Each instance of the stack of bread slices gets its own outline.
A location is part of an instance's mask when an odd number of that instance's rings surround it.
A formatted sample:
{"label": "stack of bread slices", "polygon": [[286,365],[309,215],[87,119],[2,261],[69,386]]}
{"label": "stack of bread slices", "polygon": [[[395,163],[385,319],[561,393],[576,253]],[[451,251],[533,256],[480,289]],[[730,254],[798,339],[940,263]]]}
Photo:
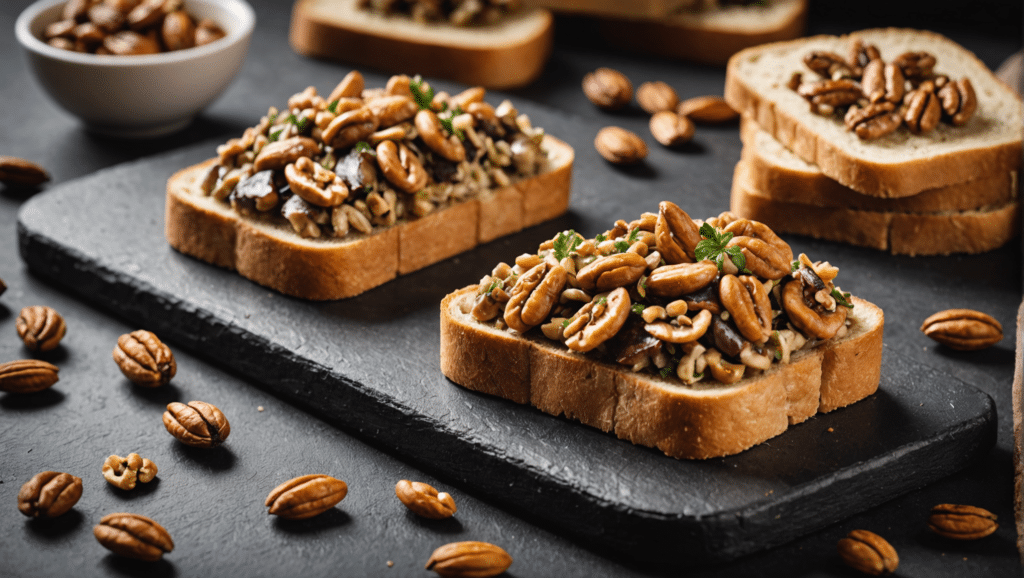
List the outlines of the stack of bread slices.
{"label": "stack of bread slices", "polygon": [[[931,32],[892,28],[866,30],[847,36],[818,36],[754,47],[736,54],[729,62],[725,90],[726,101],[743,115],[741,130],[743,153],[734,175],[730,210],[741,216],[766,223],[776,232],[797,234],[884,250],[901,255],[938,255],[983,252],[997,248],[1016,236],[1020,228],[1018,185],[1024,115],[1019,95],[992,74],[973,54],[947,38]],[[977,97],[977,110],[966,124],[958,127],[946,122],[923,134],[913,134],[906,125],[877,139],[863,140],[845,127],[842,114],[824,115],[811,111],[811,104],[793,88],[793,75],[800,72],[805,79],[818,77],[803,61],[814,50],[847,56],[854,38],[876,47],[887,63],[908,52],[927,52],[935,57],[934,75],[946,75],[953,81],[968,77]]]}

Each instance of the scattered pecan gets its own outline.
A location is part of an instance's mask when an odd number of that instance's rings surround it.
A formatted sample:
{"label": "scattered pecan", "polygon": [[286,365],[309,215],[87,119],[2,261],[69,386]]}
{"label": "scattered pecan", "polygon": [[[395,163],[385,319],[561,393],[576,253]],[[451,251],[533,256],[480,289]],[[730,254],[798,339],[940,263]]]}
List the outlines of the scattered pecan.
{"label": "scattered pecan", "polygon": [[614,164],[631,164],[639,162],[647,156],[648,151],[646,143],[639,136],[632,132],[616,126],[610,126],[601,129],[595,137],[594,145],[598,153],[606,160]]}
{"label": "scattered pecan", "polygon": [[928,526],[931,531],[944,537],[959,540],[973,540],[985,537],[993,533],[999,526],[996,522],[997,516],[985,509],[968,505],[940,504],[933,507],[928,522]]}
{"label": "scattered pecan", "polygon": [[764,343],[772,333],[772,309],[768,294],[763,285],[756,277],[748,275],[738,276],[728,274],[721,277],[719,288],[719,294],[722,304],[729,312],[737,328],[743,335],[747,339],[754,343]]}
{"label": "scattered pecan", "polygon": [[32,393],[44,390],[50,387],[58,381],[58,369],[55,365],[40,360],[28,359],[7,362],[0,365],[0,391],[12,393]]}
{"label": "scattered pecan", "polygon": [[290,519],[306,519],[323,513],[337,505],[347,494],[347,485],[344,481],[322,474],[314,474],[297,477],[282,483],[271,491],[265,501],[269,514]]}
{"label": "scattered pecan", "polygon": [[127,379],[138,385],[146,387],[157,387],[168,383],[174,376],[176,372],[176,362],[170,348],[160,341],[156,335],[146,330],[137,330],[128,334],[120,335],[117,345],[113,350],[113,359]]}
{"label": "scattered pecan", "polygon": [[47,471],[36,474],[22,486],[18,494],[18,508],[21,513],[29,517],[54,518],[69,511],[78,501],[81,496],[83,487],[81,478],[66,473]]}
{"label": "scattered pecan", "polygon": [[293,137],[269,143],[262,148],[255,158],[252,171],[258,172],[264,170],[283,170],[287,164],[293,163],[302,157],[311,157],[319,152],[319,146],[315,140],[307,137]]}
{"label": "scattered pecan", "polygon": [[794,326],[807,335],[813,336],[821,339],[829,339],[836,335],[845,322],[848,312],[848,308],[839,306],[833,311],[828,311],[816,305],[814,306],[808,305],[804,298],[804,287],[800,281],[791,281],[784,286],[782,294],[782,305]]}
{"label": "scattered pecan", "polygon": [[652,135],[659,143],[667,147],[678,146],[690,141],[693,137],[695,130],[694,124],[685,116],[679,115],[672,111],[661,111],[653,115],[649,122],[649,128]]}
{"label": "scattered pecan", "polygon": [[841,56],[832,52],[822,51],[813,51],[805,56],[804,61],[808,68],[825,78],[835,80],[850,78],[858,76],[848,62]]}
{"label": "scattered pecan", "polygon": [[485,578],[495,576],[504,572],[511,566],[513,559],[504,549],[489,543],[473,541],[466,541],[447,544],[436,549],[432,554],[424,567],[446,578]]}
{"label": "scattered pecan", "polygon": [[660,81],[642,83],[637,91],[636,98],[638,103],[643,110],[649,114],[653,114],[664,111],[670,111],[675,109],[679,102],[678,96],[676,92],[671,86],[664,82]]}
{"label": "scattered pecan", "polygon": [[163,415],[163,422],[167,431],[181,442],[194,447],[211,448],[218,446],[226,440],[230,433],[230,424],[224,415],[216,406],[200,401],[191,401],[186,404],[175,402],[169,403]]}
{"label": "scattered pecan", "polygon": [[891,63],[885,63],[880,59],[874,59],[864,68],[861,83],[862,93],[871,102],[877,102],[884,100],[894,103],[901,103],[905,94],[905,80],[900,68]]}
{"label": "scattered pecan", "polygon": [[908,128],[915,134],[926,134],[935,128],[940,121],[942,110],[939,100],[934,91],[934,86],[930,81],[926,81],[913,91],[907,95],[907,104],[903,119]]}
{"label": "scattered pecan", "polygon": [[150,518],[136,514],[126,513],[112,513],[103,517],[93,531],[96,538],[102,546],[121,556],[147,561],[156,561],[161,559],[164,554],[173,551],[174,545],[172,538],[165,528]]}
{"label": "scattered pecan", "polygon": [[882,58],[876,45],[865,44],[861,38],[855,36],[850,43],[849,56],[848,60],[850,64],[854,69],[859,68],[864,69],[871,61]]}
{"label": "scattered pecan", "polygon": [[693,319],[682,316],[677,316],[677,323],[680,317],[684,317],[688,324],[675,324],[663,321],[659,321],[647,323],[644,328],[648,334],[662,341],[679,344],[692,342],[704,336],[711,324],[712,314],[706,310],[701,310]]}
{"label": "scattered pecan", "polygon": [[630,286],[638,281],[643,275],[647,267],[646,259],[638,254],[632,252],[604,255],[579,270],[576,275],[576,279],[582,289],[586,291],[595,292],[607,291],[618,288]]}
{"label": "scattered pecan", "polygon": [[66,333],[66,325],[63,317],[52,308],[45,306],[30,306],[22,309],[16,322],[17,332],[28,349],[36,353],[50,351],[56,348]]}
{"label": "scattered pecan", "polygon": [[882,537],[872,532],[864,530],[853,530],[844,538],[838,541],[837,548],[840,556],[847,565],[863,573],[874,575],[889,574],[895,572],[899,563],[899,558],[894,548]]}
{"label": "scattered pecan", "polygon": [[732,109],[722,97],[714,96],[701,96],[688,99],[680,103],[676,108],[676,112],[679,116],[686,117],[695,123],[710,124],[715,124],[729,122],[739,117],[738,112]]}
{"label": "scattered pecan", "polygon": [[962,126],[970,120],[977,108],[977,96],[969,79],[964,78],[957,81],[951,81],[944,84],[938,91],[937,95],[940,100],[944,116],[953,126]]}
{"label": "scattered pecan", "polygon": [[870,140],[879,138],[895,131],[901,125],[901,118],[895,110],[895,105],[890,102],[885,101],[869,104],[862,108],[855,105],[850,107],[844,118],[847,129],[852,131],[861,139]]}
{"label": "scattered pecan", "polygon": [[697,263],[684,263],[665,265],[655,268],[649,275],[646,283],[648,292],[652,295],[667,298],[675,298],[696,292],[711,284],[719,274],[718,267],[713,262],[705,260]]}
{"label": "scattered pecan", "polygon": [[833,113],[837,107],[848,106],[857,102],[862,96],[861,88],[855,80],[845,79],[825,80],[802,83],[796,91],[811,103],[813,111],[819,114],[829,115]]}
{"label": "scattered pecan", "polygon": [[594,105],[602,109],[611,111],[623,108],[633,99],[633,87],[627,77],[620,72],[609,68],[600,68],[585,75],[582,84],[584,94]]}
{"label": "scattered pecan", "polygon": [[148,459],[142,458],[136,453],[131,453],[125,457],[114,455],[109,456],[105,461],[102,467],[103,476],[109,483],[123,490],[130,490],[135,488],[137,482],[148,483],[154,479],[158,472],[157,466]]}
{"label": "scattered pecan", "polygon": [[667,264],[689,263],[695,261],[695,250],[697,245],[701,240],[699,229],[687,213],[674,203],[667,201],[662,201],[659,205],[659,211],[654,232],[657,247]]}
{"label": "scattered pecan", "polygon": [[930,316],[922,323],[921,330],[926,335],[937,342],[953,349],[965,351],[984,349],[1002,340],[1003,336],[1003,330],[1001,324],[991,316],[984,313],[968,309],[951,309],[938,312]]}
{"label": "scattered pecan", "polygon": [[433,487],[424,483],[401,480],[396,484],[395,491],[400,501],[412,512],[423,517],[433,519],[443,519],[452,517],[456,512],[456,505],[451,495],[444,492],[439,492]]}
{"label": "scattered pecan", "polygon": [[11,186],[36,186],[50,180],[49,173],[39,165],[30,161],[20,158],[8,156],[0,156],[0,181]]}
{"label": "scattered pecan", "polygon": [[598,298],[581,308],[570,320],[562,333],[566,338],[566,346],[575,351],[583,352],[590,351],[616,334],[623,326],[630,312],[631,303],[628,292],[620,286],[605,297]]}
{"label": "scattered pecan", "polygon": [[897,57],[893,62],[896,66],[900,67],[904,75],[908,80],[915,81],[920,81],[932,75],[936,60],[934,56],[929,53],[921,51],[922,52],[906,52]]}

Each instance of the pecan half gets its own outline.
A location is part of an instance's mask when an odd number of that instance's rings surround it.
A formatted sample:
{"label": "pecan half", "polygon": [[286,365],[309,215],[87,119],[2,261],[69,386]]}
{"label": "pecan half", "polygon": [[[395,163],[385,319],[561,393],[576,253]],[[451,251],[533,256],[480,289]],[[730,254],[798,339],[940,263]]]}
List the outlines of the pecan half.
{"label": "pecan half", "polygon": [[376,115],[381,129],[390,127],[410,119],[416,115],[418,108],[415,102],[412,98],[401,95],[388,95],[371,100],[367,104],[368,108]]}
{"label": "pecan half", "polygon": [[828,115],[833,113],[837,107],[848,106],[857,102],[862,96],[861,88],[857,82],[849,79],[841,79],[837,80],[825,80],[801,83],[796,92],[810,102],[812,111],[819,114]]}
{"label": "pecan half", "polygon": [[121,335],[112,355],[115,362],[126,378],[138,385],[145,387],[157,387],[168,383],[176,373],[176,361],[169,347],[159,340],[157,336],[151,332],[144,330],[137,330],[127,334]]}
{"label": "pecan half", "polygon": [[951,309],[938,312],[930,316],[922,323],[921,330],[926,335],[937,342],[953,349],[965,351],[984,349],[1002,340],[1003,336],[1003,330],[1001,324],[991,316],[981,312],[968,309]]}
{"label": "pecan half", "polygon": [[165,16],[161,29],[161,36],[164,46],[170,51],[186,49],[195,46],[195,25],[191,17],[183,10],[177,10]]}
{"label": "pecan half", "polygon": [[103,517],[98,525],[94,527],[94,535],[101,545],[118,555],[146,561],[156,561],[162,558],[163,554],[173,551],[174,545],[172,538],[165,528],[150,518],[136,514],[126,513],[112,513]]}
{"label": "pecan half", "polygon": [[660,266],[653,270],[649,276],[646,283],[648,292],[656,297],[674,298],[696,292],[710,285],[718,275],[719,271],[716,264],[706,260],[696,263],[684,263]]}
{"label": "pecan half", "polygon": [[450,494],[443,492],[439,492],[433,487],[425,483],[400,480],[396,485],[395,489],[396,495],[403,504],[411,511],[420,516],[432,519],[443,519],[452,517],[457,509],[454,500]]}
{"label": "pecan half", "polygon": [[941,117],[942,109],[939,103],[939,99],[934,92],[934,85],[930,82],[926,81],[918,88],[907,95],[907,105],[903,119],[908,128],[915,134],[926,134],[937,126]]}
{"label": "pecan half", "polygon": [[365,87],[365,81],[363,75],[358,71],[353,70],[344,77],[332,91],[326,100],[329,103],[345,98],[360,97]]}
{"label": "pecan half", "polygon": [[616,334],[622,327],[629,315],[631,303],[628,292],[620,286],[605,297],[598,298],[584,306],[571,318],[563,333],[566,338],[566,346],[575,351],[583,352],[590,351]]}
{"label": "pecan half", "polygon": [[687,213],[674,203],[667,201],[662,201],[659,205],[659,210],[654,231],[657,249],[668,264],[691,263],[695,261],[695,250],[701,239],[699,229]]}
{"label": "pecan half", "polygon": [[428,180],[428,174],[418,159],[404,143],[397,144],[393,141],[387,140],[378,144],[376,148],[377,162],[386,179],[397,188],[407,193],[413,194],[423,189]]}
{"label": "pecan half", "polygon": [[944,116],[953,126],[962,126],[968,122],[977,109],[977,98],[972,84],[967,77],[957,81],[950,81],[940,88],[937,94],[940,100]]}
{"label": "pecan half", "polygon": [[893,573],[898,567],[899,559],[895,549],[883,538],[872,532],[864,530],[853,530],[844,538],[838,541],[837,549],[840,556],[847,565],[866,574],[877,575]]}
{"label": "pecan half", "polygon": [[737,119],[740,114],[730,107],[722,97],[716,96],[701,96],[688,99],[680,103],[676,108],[676,112],[679,116],[688,118],[695,123],[710,124],[716,124],[728,122]]}
{"label": "pecan half", "polygon": [[919,81],[932,75],[936,60],[934,56],[929,53],[923,52],[906,52],[897,57],[893,62],[897,66],[901,68],[905,77],[910,80],[915,81]]}
{"label": "pecan half", "polygon": [[894,103],[901,103],[905,94],[905,80],[900,68],[891,63],[884,63],[880,58],[872,61],[864,67],[861,85],[863,95],[871,102],[877,102],[884,100]]}
{"label": "pecan half", "polygon": [[268,169],[279,170],[302,157],[311,157],[319,153],[319,146],[315,140],[307,137],[293,137],[269,143],[262,148],[253,163],[253,170],[257,172]]}
{"label": "pecan half", "polygon": [[882,58],[876,45],[865,44],[861,38],[855,36],[850,44],[848,61],[853,68],[865,68],[871,61]]}
{"label": "pecan half", "polygon": [[322,474],[314,474],[297,477],[281,484],[272,490],[265,501],[269,514],[290,519],[306,519],[323,513],[337,505],[347,494],[347,485],[344,481]]}
{"label": "pecan half", "polygon": [[576,279],[582,289],[589,292],[595,292],[608,291],[616,288],[629,286],[637,282],[643,275],[647,267],[646,259],[635,252],[627,252],[604,256],[597,259],[579,270],[576,275]]}
{"label": "pecan half", "polygon": [[163,415],[163,422],[168,432],[183,443],[190,446],[202,448],[212,448],[218,446],[226,440],[230,433],[230,424],[224,415],[216,406],[200,401],[191,401],[186,404],[175,402],[169,403]]}
{"label": "pecan half", "polygon": [[643,327],[652,336],[660,340],[679,344],[695,341],[703,336],[711,325],[712,315],[708,310],[701,310],[695,317],[689,320],[689,325],[683,324],[676,325],[663,321],[648,323]]}
{"label": "pecan half", "polygon": [[58,381],[58,367],[45,361],[30,359],[6,362],[0,365],[0,391],[12,393],[32,393],[44,390],[50,387]]}
{"label": "pecan half", "polygon": [[985,509],[967,505],[940,504],[933,507],[928,521],[928,526],[931,531],[944,537],[959,540],[973,540],[985,537],[993,533],[1000,526],[996,522],[997,516]]}
{"label": "pecan half", "polygon": [[544,322],[567,284],[568,276],[566,271],[561,265],[551,266],[543,261],[521,275],[509,293],[509,300],[504,311],[504,321],[510,328],[522,333]]}
{"label": "pecan half", "polygon": [[114,455],[109,456],[105,461],[102,467],[103,476],[109,483],[123,490],[131,490],[136,486],[136,482],[147,483],[153,480],[157,474],[158,468],[153,462],[146,458],[142,458],[136,453],[131,453],[125,457]]}
{"label": "pecan half", "polygon": [[341,204],[349,197],[349,191],[343,180],[331,170],[325,168],[308,157],[302,157],[285,166],[284,174],[292,192],[311,204],[322,207],[333,207]]}
{"label": "pecan half", "polygon": [[8,156],[0,156],[0,181],[8,185],[23,186],[36,186],[49,180],[49,173],[39,165],[30,161],[20,158]]}
{"label": "pecan half", "polygon": [[766,224],[746,219],[737,219],[724,227],[722,231],[734,233],[734,237],[729,242],[727,246],[739,246],[746,259],[746,267],[760,277],[773,280],[782,278],[790,273],[790,268],[793,257],[792,250],[788,244],[774,233]]}
{"label": "pecan half", "polygon": [[455,135],[448,135],[442,126],[440,120],[434,112],[429,110],[421,110],[415,115],[414,123],[424,144],[436,153],[448,160],[454,162],[460,162],[466,159],[466,152],[464,146]]}
{"label": "pecan half", "polygon": [[855,105],[850,107],[845,116],[844,121],[847,129],[852,131],[860,138],[864,140],[870,140],[879,138],[895,131],[901,125],[901,118],[895,111],[895,104],[887,102],[872,103],[862,108]]}
{"label": "pecan half", "polygon": [[609,68],[600,68],[584,76],[582,83],[583,92],[594,105],[602,109],[611,111],[623,108],[633,99],[633,87],[627,77],[620,72]]}
{"label": "pecan half", "polygon": [[425,568],[447,578],[485,578],[499,575],[507,570],[511,566],[513,559],[504,549],[489,543],[473,541],[465,541],[446,544],[436,549],[426,563]]}
{"label": "pecan half", "polygon": [[80,498],[82,493],[82,480],[78,477],[65,473],[50,471],[46,471],[37,474],[22,486],[18,494],[18,508],[21,513],[29,517],[54,518],[63,514],[70,510]]}
{"label": "pecan half", "polygon": [[369,108],[362,107],[340,114],[329,123],[322,133],[322,141],[337,149],[346,149],[370,137],[378,128],[378,119]]}
{"label": "pecan half", "polygon": [[782,297],[782,305],[793,324],[805,334],[822,339],[830,339],[838,332],[845,322],[848,312],[846,307],[839,306],[833,311],[822,310],[820,306],[810,306],[805,302],[803,283],[798,281],[792,281],[783,288]]}
{"label": "pecan half", "polygon": [[676,108],[679,101],[677,93],[671,86],[664,82],[660,81],[655,81],[642,83],[637,91],[636,96],[637,102],[644,111],[651,115],[664,111],[670,111]]}
{"label": "pecan half", "polygon": [[662,146],[671,147],[678,146],[691,140],[695,131],[694,125],[687,117],[679,115],[672,111],[661,111],[653,115],[649,122],[649,128],[652,135]]}
{"label": "pecan half", "polygon": [[632,132],[617,126],[609,126],[601,129],[595,137],[594,146],[598,153],[607,161],[614,164],[630,164],[639,162],[647,156],[648,152],[647,145],[639,136]]}
{"label": "pecan half", "polygon": [[63,317],[52,308],[45,306],[30,306],[22,309],[16,322],[17,332],[28,349],[36,353],[49,351],[56,348],[66,333],[66,325]]}
{"label": "pecan half", "polygon": [[733,275],[724,275],[720,282],[719,294],[722,304],[729,312],[737,328],[744,337],[754,343],[764,343],[772,333],[772,309],[768,294],[763,285],[756,277],[747,275],[737,277]]}
{"label": "pecan half", "polygon": [[813,71],[827,79],[836,80],[850,78],[858,76],[848,62],[841,56],[833,52],[821,51],[813,51],[805,56],[804,63]]}

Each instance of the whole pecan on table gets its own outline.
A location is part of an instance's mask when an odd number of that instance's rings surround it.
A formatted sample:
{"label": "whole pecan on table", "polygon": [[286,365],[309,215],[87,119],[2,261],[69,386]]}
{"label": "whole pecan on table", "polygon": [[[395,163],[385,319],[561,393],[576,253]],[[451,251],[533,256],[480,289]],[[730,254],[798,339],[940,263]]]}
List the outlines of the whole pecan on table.
{"label": "whole pecan on table", "polygon": [[447,544],[436,549],[426,563],[425,568],[447,578],[485,578],[495,576],[504,572],[511,566],[513,559],[505,550],[493,544],[476,541],[464,541]]}
{"label": "whole pecan on table", "polygon": [[863,573],[874,575],[889,574],[895,572],[899,563],[899,558],[894,548],[882,537],[872,532],[865,530],[853,530],[844,538],[838,541],[837,548],[840,556],[847,565]]}
{"label": "whole pecan on table", "polygon": [[290,519],[306,519],[323,513],[332,508],[344,499],[348,492],[347,484],[343,481],[324,474],[315,474],[297,477],[282,483],[271,491],[265,501],[269,514]]}
{"label": "whole pecan on table", "polygon": [[148,561],[159,561],[164,554],[173,551],[174,545],[172,538],[165,528],[150,518],[141,515],[128,513],[112,513],[103,517],[98,525],[93,528],[94,535],[101,545],[114,553],[125,557]]}
{"label": "whole pecan on table", "polygon": [[664,111],[670,111],[675,109],[679,103],[679,99],[675,90],[669,85],[662,81],[653,81],[643,83],[638,89],[636,95],[637,102],[644,111],[651,115]]}
{"label": "whole pecan on table", "polygon": [[444,519],[452,517],[456,512],[456,505],[451,495],[445,492],[439,492],[433,487],[427,484],[419,482],[412,482],[408,480],[401,480],[396,484],[395,491],[400,501],[411,511],[420,516],[432,519]]}
{"label": "whole pecan on table", "polygon": [[66,473],[50,471],[46,471],[37,474],[22,486],[18,495],[18,508],[21,513],[29,517],[54,518],[67,512],[77,503],[81,496],[83,487],[81,478]]}
{"label": "whole pecan on table", "polygon": [[127,334],[121,335],[118,339],[117,345],[113,350],[113,359],[127,379],[138,385],[145,387],[157,387],[168,383],[176,373],[176,361],[169,347],[162,343],[156,335],[146,330],[137,330]]}
{"label": "whole pecan on table", "polygon": [[1002,340],[1003,332],[1001,324],[991,316],[978,311],[967,309],[951,309],[938,312],[930,316],[922,323],[921,330],[926,335],[937,342],[953,349],[964,351],[978,350],[986,348]]}
{"label": "whole pecan on table", "polygon": [[135,488],[136,482],[149,483],[154,479],[158,472],[157,466],[148,459],[142,458],[136,453],[131,453],[125,457],[114,455],[109,456],[105,461],[102,467],[103,476],[109,483],[123,490],[130,490]]}
{"label": "whole pecan on table", "polygon": [[999,527],[996,515],[982,508],[967,505],[945,504],[939,504],[932,508],[927,525],[931,531],[943,537],[959,540],[973,540],[985,537],[992,534]]}
{"label": "whole pecan on table", "polygon": [[662,111],[654,114],[649,121],[649,128],[652,135],[662,146],[671,147],[678,146],[690,141],[694,137],[695,127],[691,120],[672,111]]}
{"label": "whole pecan on table", "polygon": [[50,176],[44,168],[37,164],[21,158],[9,156],[0,156],[0,182],[13,186],[37,186],[49,180]]}
{"label": "whole pecan on table", "polygon": [[597,152],[607,161],[614,164],[631,164],[639,162],[647,156],[648,152],[646,143],[636,134],[620,127],[610,126],[601,129],[596,136],[594,143]]}
{"label": "whole pecan on table", "polygon": [[46,306],[30,306],[22,309],[16,322],[16,330],[27,348],[35,353],[50,351],[56,348],[66,333],[66,324],[62,316],[53,309]]}
{"label": "whole pecan on table", "polygon": [[633,86],[627,77],[620,72],[609,68],[600,68],[584,76],[582,83],[584,94],[594,105],[602,109],[611,111],[618,110],[626,106],[633,99]]}
{"label": "whole pecan on table", "polygon": [[58,375],[59,369],[54,365],[44,361],[31,359],[12,361],[0,364],[0,391],[11,393],[35,393],[49,388],[59,380]]}
{"label": "whole pecan on table", "polygon": [[169,403],[163,415],[163,422],[167,431],[181,442],[193,447],[206,448],[213,448],[222,444],[228,437],[230,433],[230,425],[226,417],[216,406],[202,401],[191,401],[186,404],[175,402]]}
{"label": "whole pecan on table", "polygon": [[738,118],[739,114],[729,106],[723,98],[718,96],[701,96],[690,98],[681,102],[676,108],[676,113],[680,116],[686,117],[695,123],[710,124],[718,124],[732,121]]}

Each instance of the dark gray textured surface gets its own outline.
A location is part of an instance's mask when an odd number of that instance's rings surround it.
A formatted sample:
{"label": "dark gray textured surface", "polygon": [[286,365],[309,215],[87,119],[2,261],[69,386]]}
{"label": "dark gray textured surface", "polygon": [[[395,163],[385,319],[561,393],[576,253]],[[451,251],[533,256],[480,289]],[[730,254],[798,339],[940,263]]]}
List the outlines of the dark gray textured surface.
{"label": "dark gray textured surface", "polygon": [[[387,445],[368,446],[253,386],[250,381],[196,359],[174,343],[181,370],[171,389],[148,393],[125,382],[108,357],[118,334],[136,328],[119,317],[96,311],[54,285],[29,274],[16,252],[15,214],[27,194],[0,188],[0,275],[11,288],[0,299],[0,359],[26,356],[14,332],[14,317],[20,307],[40,303],[54,306],[67,317],[71,330],[57,359],[63,378],[49,395],[31,400],[0,398],[0,506],[0,575],[29,576],[175,575],[180,576],[378,575],[427,576],[421,566],[434,547],[451,540],[480,539],[504,545],[515,558],[511,576],[647,575],[656,572],[523,521],[520,507],[498,508],[489,497],[462,488],[455,475],[437,478],[395,458]],[[1020,567],[1013,543],[1010,390],[1013,344],[1008,340],[988,351],[964,355],[937,347],[917,331],[920,321],[933,311],[963,305],[987,311],[1011,328],[1020,298],[1020,250],[1015,246],[986,256],[925,259],[894,258],[867,251],[848,250],[842,254],[843,274],[892,278],[892,285],[865,295],[887,309],[886,358],[908,359],[975,385],[995,399],[999,419],[997,446],[969,469],[780,547],[697,575],[736,576],[768,575],[851,576],[835,556],[835,541],[856,527],[882,533],[901,553],[900,576],[1019,576]],[[126,143],[90,136],[48,102],[28,75],[11,36],[0,37],[0,98],[6,112],[0,123],[0,151],[41,162],[55,177],[49,188],[119,162],[166,151],[213,136],[227,138],[302,85],[331,86],[347,67],[295,57],[286,46],[287,2],[254,1],[260,20],[250,57],[237,83],[194,125],[178,136],[145,143]],[[621,68],[637,82],[665,78],[687,97],[721,90],[721,71],[648,59],[641,60],[562,43],[542,81],[518,94],[593,122],[616,122],[643,133],[646,123],[639,114],[608,117],[592,109],[577,90],[582,73],[602,64]],[[574,207],[602,191],[643,192],[670,163],[686,177],[670,186],[715,211],[724,209],[726,185],[739,150],[734,128],[699,130],[695,145],[677,154],[654,149],[646,172],[628,175],[597,162],[590,180],[576,182]],[[154,568],[117,561],[96,545],[89,529],[103,514],[126,509],[166,519],[179,548]],[[351,494],[328,519],[296,525],[278,523],[263,514],[262,497],[283,478],[321,470],[347,479]],[[162,429],[158,416],[165,402],[173,400],[218,399],[235,427],[227,453],[213,456],[181,451]],[[50,526],[27,522],[12,506],[18,485],[37,471],[49,468],[71,471],[85,478],[86,492],[73,517]],[[971,503],[994,511],[1003,523],[995,535],[975,543],[952,543],[932,537],[923,527],[928,508],[939,502]],[[453,491],[461,509],[454,524],[428,524],[406,514],[393,496],[392,485],[399,478],[419,479]],[[99,466],[106,454],[135,450],[154,458],[162,469],[159,486],[134,497],[115,493],[100,478]],[[993,68],[1019,47],[1019,34],[999,36],[986,29],[952,28],[940,30],[972,48]],[[843,12],[811,23],[814,31],[848,31]],[[18,0],[0,5],[0,27],[12,28],[15,14],[29,2]],[[796,239],[809,254],[835,255],[842,247]],[[858,12],[860,24],[891,24],[888,11]],[[593,206],[594,215],[603,221],[615,215],[610,207]],[[928,6],[920,5],[921,18],[900,20],[927,25]],[[587,138],[577,151],[597,161]],[[441,275],[420,277],[424,284],[435,282]]]}

